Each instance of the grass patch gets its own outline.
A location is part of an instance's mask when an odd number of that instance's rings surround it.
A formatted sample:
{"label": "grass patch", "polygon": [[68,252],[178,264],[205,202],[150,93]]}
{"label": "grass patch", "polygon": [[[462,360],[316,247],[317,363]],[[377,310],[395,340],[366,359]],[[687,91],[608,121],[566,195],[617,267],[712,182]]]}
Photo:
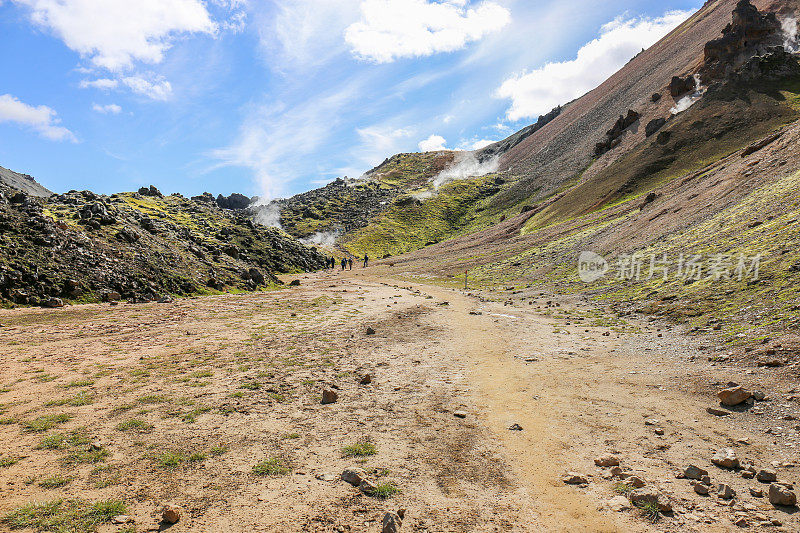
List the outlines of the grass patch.
{"label": "grass patch", "polygon": [[634,489],[632,485],[622,482],[616,482],[612,488],[615,493],[628,497]]}
{"label": "grass patch", "polygon": [[219,445],[211,448],[210,453],[214,456],[219,456],[224,454],[228,452],[229,450],[228,446],[224,445]]}
{"label": "grass patch", "polygon": [[242,389],[253,390],[257,390],[261,388],[262,387],[261,383],[260,383],[256,381],[249,381],[251,382],[246,382],[241,384],[240,387]]}
{"label": "grass patch", "polygon": [[172,469],[176,468],[182,464],[186,459],[184,455],[178,452],[168,451],[156,456],[155,459],[156,462],[160,467],[168,469]]}
{"label": "grass patch", "polygon": [[2,523],[13,529],[21,529],[28,528],[40,531],[53,531],[61,533],[91,533],[95,531],[98,525],[109,522],[114,516],[126,513],[126,505],[120,500],[108,500],[96,502],[91,504],[80,500],[67,500],[59,499],[48,502],[38,503],[31,503],[13,510],[2,518]]}
{"label": "grass patch", "polygon": [[65,477],[57,475],[55,476],[51,476],[42,480],[37,484],[44,489],[51,489],[63,487],[72,481],[72,477]]}
{"label": "grass patch", "polygon": [[657,522],[661,516],[659,507],[657,502],[644,502],[646,503],[636,504],[641,513],[643,517],[652,523]]}
{"label": "grass patch", "polygon": [[42,416],[30,421],[24,423],[24,427],[27,431],[34,432],[43,432],[51,429],[57,425],[68,422],[73,416],[69,414],[63,413],[62,414]]}
{"label": "grass patch", "polygon": [[397,486],[390,482],[380,483],[375,485],[373,489],[370,493],[370,495],[379,499],[387,499],[392,497],[402,492]]}
{"label": "grass patch", "polygon": [[290,433],[283,435],[282,439],[298,439],[300,438],[300,434],[298,433]]}
{"label": "grass patch", "polygon": [[100,448],[93,447],[83,450],[76,450],[72,452],[66,457],[64,458],[64,462],[68,464],[94,464],[105,461],[105,458],[109,456],[110,452],[101,446]]}
{"label": "grass patch", "polygon": [[14,457],[0,457],[0,468],[10,467],[20,461],[20,458]]}
{"label": "grass patch", "polygon": [[68,434],[56,433],[46,436],[36,447],[36,449],[64,449],[89,444],[90,440],[83,429],[80,429],[69,432]]}
{"label": "grass patch", "polygon": [[153,395],[148,395],[138,398],[138,402],[145,404],[155,404],[164,403],[168,401],[168,400],[165,396],[161,395],[151,394]]}
{"label": "grass patch", "polygon": [[368,441],[362,441],[352,445],[346,446],[342,451],[344,457],[360,457],[371,456],[377,454],[377,449],[375,445]]}
{"label": "grass patch", "polygon": [[68,406],[78,407],[92,404],[94,401],[94,396],[85,392],[80,392],[74,396],[50,401],[45,404],[46,407],[61,406],[69,405]]}
{"label": "grass patch", "polygon": [[281,458],[271,458],[260,462],[254,466],[252,470],[255,475],[262,476],[280,476],[289,474],[291,470]]}
{"label": "grass patch", "polygon": [[115,427],[119,431],[128,432],[132,432],[145,433],[153,430],[154,426],[151,424],[139,419],[131,419],[120,423]]}
{"label": "grass patch", "polygon": [[95,383],[94,380],[88,379],[84,379],[82,380],[74,380],[67,383],[63,385],[64,388],[68,388],[85,387],[91,386]]}

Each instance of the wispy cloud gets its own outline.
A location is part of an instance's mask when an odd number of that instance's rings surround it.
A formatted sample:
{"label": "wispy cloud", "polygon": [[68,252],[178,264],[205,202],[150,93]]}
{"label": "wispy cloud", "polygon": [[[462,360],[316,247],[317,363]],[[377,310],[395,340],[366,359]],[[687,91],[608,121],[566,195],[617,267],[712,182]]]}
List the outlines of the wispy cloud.
{"label": "wispy cloud", "polygon": [[519,73],[506,79],[496,92],[496,97],[511,99],[511,105],[507,112],[507,119],[514,121],[526,118],[533,118],[586,93],[597,86],[619,69],[637,53],[653,44],[689,17],[691,11],[670,11],[660,17],[652,18],[647,17],[628,19],[618,18],[602,26],[599,37],[583,45],[578,51],[575,59],[561,62],[552,62],[532,71]]}
{"label": "wispy cloud", "polygon": [[115,104],[111,104],[101,105],[93,102],[92,108],[94,111],[103,114],[117,114],[121,113],[122,109],[119,105]]}
{"label": "wispy cloud", "polygon": [[60,121],[55,110],[45,105],[33,106],[26,104],[10,94],[0,95],[0,122],[8,122],[30,128],[46,139],[57,141],[66,141],[77,142],[76,136],[68,129],[59,125]]}
{"label": "wispy cloud", "polygon": [[445,0],[437,2],[422,0],[362,0],[361,5],[361,20],[350,25],[346,30],[345,39],[357,57],[378,63],[388,63],[400,58],[429,56],[441,52],[450,52],[461,49],[471,42],[479,40],[487,34],[501,29],[511,21],[510,11],[494,2],[483,2],[476,7],[466,7],[467,0]]}

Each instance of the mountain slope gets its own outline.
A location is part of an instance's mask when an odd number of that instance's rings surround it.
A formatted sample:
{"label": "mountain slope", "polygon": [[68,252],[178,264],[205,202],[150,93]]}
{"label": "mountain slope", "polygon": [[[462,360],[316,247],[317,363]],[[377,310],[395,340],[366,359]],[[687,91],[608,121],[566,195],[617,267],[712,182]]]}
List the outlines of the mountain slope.
{"label": "mountain slope", "polygon": [[54,193],[41,185],[31,176],[26,174],[21,174],[0,166],[0,184],[33,196],[42,197],[48,197]]}

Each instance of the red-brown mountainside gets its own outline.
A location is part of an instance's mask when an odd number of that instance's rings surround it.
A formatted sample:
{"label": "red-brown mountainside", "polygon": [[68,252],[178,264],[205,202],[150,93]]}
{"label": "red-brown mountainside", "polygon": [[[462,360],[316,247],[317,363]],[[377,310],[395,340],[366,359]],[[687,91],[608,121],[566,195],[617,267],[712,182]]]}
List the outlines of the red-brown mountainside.
{"label": "red-brown mountainside", "polygon": [[[525,139],[502,156],[499,168],[523,179],[507,192],[505,201],[521,200],[533,194],[540,199],[552,193],[565,183],[598,172],[616,160],[632,146],[645,140],[645,124],[655,119],[668,117],[670,108],[676,104],[670,96],[669,85],[674,76],[685,77],[697,72],[703,61],[705,44],[720,37],[722,31],[731,21],[731,15],[737,4],[737,0],[718,0],[708,2],[693,16],[663,39],[634,58],[619,71],[595,89],[563,108],[560,114],[548,124]],[[606,138],[606,133],[613,125],[620,115],[625,115],[631,109],[640,114],[639,122],[625,137],[618,146],[602,155],[586,172],[595,155],[595,145]],[[795,0],[773,1],[756,0],[753,4],[761,10],[769,10],[779,15],[800,10],[800,2]],[[662,96],[656,103],[651,100],[655,92]]]}

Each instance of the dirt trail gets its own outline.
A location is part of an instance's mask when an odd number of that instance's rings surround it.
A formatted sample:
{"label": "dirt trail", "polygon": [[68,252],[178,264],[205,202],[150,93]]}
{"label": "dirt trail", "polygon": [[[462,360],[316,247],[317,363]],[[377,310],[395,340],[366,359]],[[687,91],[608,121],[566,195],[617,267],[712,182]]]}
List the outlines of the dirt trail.
{"label": "dirt trail", "polygon": [[[797,462],[794,436],[781,420],[798,415],[796,405],[780,402],[784,385],[769,380],[769,369],[738,370],[697,357],[696,341],[664,325],[641,324],[611,315],[575,298],[555,298],[528,291],[471,294],[437,287],[383,268],[301,275],[301,286],[273,292],[188,299],[166,304],[84,305],[57,310],[25,309],[0,312],[0,488],[0,517],[30,502],[77,498],[88,502],[109,499],[126,503],[137,532],[157,530],[159,510],[164,503],[181,504],[186,514],[170,531],[375,532],[386,510],[408,509],[402,531],[449,533],[475,531],[733,531],[736,513],[745,513],[753,526],[771,519],[785,524],[773,531],[797,530],[797,517],[748,494],[749,487],[767,487],[709,464],[713,451],[726,446],[760,467]],[[620,510],[619,482],[592,460],[609,452],[618,455],[626,472],[640,477],[672,501],[676,513],[650,525],[636,509]],[[717,386],[735,377],[751,387],[768,382],[776,399],[718,418],[706,413]],[[674,476],[689,463],[708,469],[714,483],[727,483],[738,492],[733,503],[695,494],[688,481]],[[351,466],[363,467],[376,483],[401,489],[388,499],[370,497],[338,479],[339,472]],[[360,441],[373,443],[375,454],[349,458],[344,450]],[[569,470],[586,474],[587,486],[566,486],[560,477]],[[285,466],[282,474],[258,475],[253,468],[264,460]],[[324,387],[339,391],[336,404],[319,404]],[[779,478],[792,481],[791,466],[779,466]],[[106,523],[100,532],[120,530]],[[372,383],[359,383],[369,373]]]}

